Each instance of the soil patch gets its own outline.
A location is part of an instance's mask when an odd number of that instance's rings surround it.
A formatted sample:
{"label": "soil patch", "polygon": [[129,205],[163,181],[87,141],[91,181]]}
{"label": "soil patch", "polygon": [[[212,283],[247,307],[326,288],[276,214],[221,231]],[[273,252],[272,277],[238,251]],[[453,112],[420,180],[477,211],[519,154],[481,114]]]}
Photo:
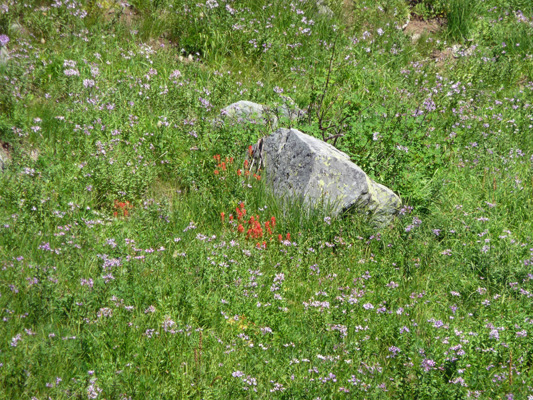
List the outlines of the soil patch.
{"label": "soil patch", "polygon": [[444,50],[435,50],[431,53],[431,57],[435,62],[437,67],[440,68],[444,67],[447,63],[453,60],[454,60],[453,53],[451,48],[447,48]]}
{"label": "soil patch", "polygon": [[437,33],[439,31],[446,25],[446,20],[440,18],[428,20],[418,19],[412,16],[410,21],[405,29],[405,33],[411,37],[413,41],[417,41],[421,36],[426,35]]}

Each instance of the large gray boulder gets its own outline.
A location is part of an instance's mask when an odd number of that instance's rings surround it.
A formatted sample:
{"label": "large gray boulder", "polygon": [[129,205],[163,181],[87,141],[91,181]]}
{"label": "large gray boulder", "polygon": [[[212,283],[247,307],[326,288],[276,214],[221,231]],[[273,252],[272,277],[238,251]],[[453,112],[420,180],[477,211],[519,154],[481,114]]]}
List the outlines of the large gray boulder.
{"label": "large gray boulder", "polygon": [[327,204],[332,208],[332,214],[337,215],[347,210],[354,209],[369,215],[376,226],[383,226],[390,222],[401,206],[401,199],[388,188],[371,180],[362,169],[350,161],[349,156],[331,145],[294,129],[281,128],[271,135],[261,140],[251,148],[254,165],[264,168],[267,183],[271,186],[276,195],[303,197],[305,202],[310,205]]}
{"label": "large gray boulder", "polygon": [[275,129],[278,125],[280,119],[286,119],[290,121],[294,121],[299,117],[303,115],[303,111],[299,109],[292,99],[285,97],[281,105],[270,107],[249,101],[239,101],[226,107],[221,110],[221,118],[216,121],[217,124],[224,124],[225,122],[241,124],[246,123],[269,125]]}

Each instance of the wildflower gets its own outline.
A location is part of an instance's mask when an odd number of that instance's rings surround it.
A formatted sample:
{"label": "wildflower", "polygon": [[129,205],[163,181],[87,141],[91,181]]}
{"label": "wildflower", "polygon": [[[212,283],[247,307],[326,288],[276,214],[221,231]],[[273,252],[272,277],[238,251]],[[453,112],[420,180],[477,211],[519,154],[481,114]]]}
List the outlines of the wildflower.
{"label": "wildflower", "polygon": [[95,382],[96,382],[96,378],[90,380],[90,384],[87,388],[87,393],[88,399],[96,399],[98,396],[101,391],[102,393],[102,389],[97,386]]}
{"label": "wildflower", "polygon": [[143,312],[146,314],[150,313],[154,313],[156,310],[156,308],[152,305],[151,305]]}
{"label": "wildflower", "polygon": [[3,34],[1,35],[0,36],[0,47],[6,46],[10,39],[7,35]]}
{"label": "wildflower", "polygon": [[107,317],[111,317],[113,312],[113,310],[107,307],[103,307],[105,308],[100,308],[100,309],[97,315],[99,317],[97,318]]}
{"label": "wildflower", "polygon": [[225,213],[223,212],[220,213],[222,222],[223,224],[225,220]]}
{"label": "wildflower", "polygon": [[436,364],[435,361],[434,361],[430,359],[424,359],[421,363],[422,368],[424,368],[425,372],[427,372],[431,370]]}
{"label": "wildflower", "polygon": [[18,342],[23,339],[21,334],[17,334],[16,336],[12,338],[10,345],[13,347],[17,347]]}
{"label": "wildflower", "polygon": [[77,76],[79,75],[79,71],[76,69],[67,69],[63,71],[66,76]]}
{"label": "wildflower", "polygon": [[401,349],[397,348],[399,347],[392,346],[388,349],[391,354],[388,356],[386,357],[388,358],[392,358],[396,357],[397,354],[401,352]]}
{"label": "wildflower", "polygon": [[95,86],[95,81],[90,79],[84,79],[83,82],[84,87],[87,88],[91,88]]}

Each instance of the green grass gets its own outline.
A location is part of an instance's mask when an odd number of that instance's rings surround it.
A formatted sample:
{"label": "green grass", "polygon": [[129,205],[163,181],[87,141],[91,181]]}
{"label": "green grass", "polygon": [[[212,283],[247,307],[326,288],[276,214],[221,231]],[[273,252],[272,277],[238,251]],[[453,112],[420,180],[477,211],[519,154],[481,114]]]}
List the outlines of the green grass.
{"label": "green grass", "polygon": [[[0,6],[0,34],[9,35],[10,62],[0,67],[0,142],[9,146],[10,159],[0,177],[0,398],[206,399],[211,398],[524,399],[532,396],[532,227],[533,187],[531,8],[528,2],[491,0],[486,2],[448,1],[429,6],[427,2],[328,2],[336,16],[320,15],[314,2],[134,1],[124,10],[116,1],[94,1]],[[273,106],[283,103],[287,95],[309,113],[295,125],[301,131],[322,138],[319,125],[336,127],[323,134],[343,134],[335,144],[374,179],[398,193],[405,204],[392,224],[377,231],[358,213],[332,219],[327,208],[312,209],[300,200],[275,197],[265,185],[265,177],[245,176],[244,157],[248,146],[272,131],[267,125],[211,123],[223,107],[242,99]],[[408,11],[446,14],[447,26],[415,43],[397,26]],[[462,55],[436,62],[432,56],[460,43]],[[248,232],[251,217],[262,222],[262,234]]]}

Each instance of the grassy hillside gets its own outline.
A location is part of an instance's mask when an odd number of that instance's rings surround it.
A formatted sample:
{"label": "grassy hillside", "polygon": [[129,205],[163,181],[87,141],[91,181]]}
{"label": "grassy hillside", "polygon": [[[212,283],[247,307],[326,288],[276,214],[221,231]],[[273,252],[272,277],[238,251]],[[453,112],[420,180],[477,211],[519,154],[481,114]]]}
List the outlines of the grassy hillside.
{"label": "grassy hillside", "polygon": [[[0,399],[170,399],[183,398],[384,399],[533,399],[533,58],[533,5],[527,0],[380,0],[277,1],[211,0],[86,0],[0,1],[0,124],[0,146],[5,168],[0,177]],[[276,198],[265,188],[265,177],[248,170],[243,160],[249,145],[272,132],[272,126],[249,123],[213,124],[223,107],[242,99],[274,107],[291,101],[306,114],[296,122],[280,122],[335,144],[374,179],[398,193],[405,205],[391,225],[376,231],[356,212],[334,219],[327,211]]]}

